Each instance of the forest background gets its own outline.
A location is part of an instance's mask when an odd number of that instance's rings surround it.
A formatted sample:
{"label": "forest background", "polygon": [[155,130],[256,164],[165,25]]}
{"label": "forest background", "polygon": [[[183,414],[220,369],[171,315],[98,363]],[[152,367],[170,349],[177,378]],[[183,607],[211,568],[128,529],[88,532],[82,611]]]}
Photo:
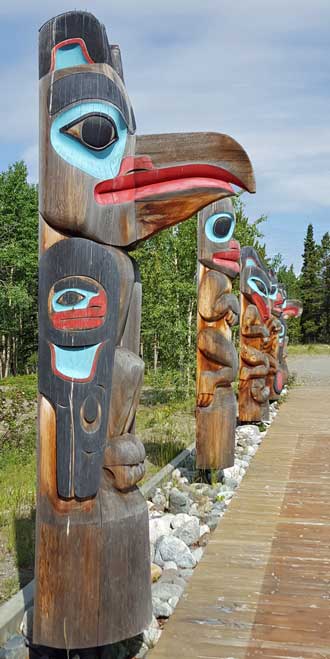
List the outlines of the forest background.
{"label": "forest background", "polygon": [[[141,351],[149,377],[161,377],[164,373],[171,374],[172,382],[187,392],[193,386],[195,371],[196,317],[197,217],[159,234],[136,249],[132,254],[139,264],[143,286],[143,308],[141,342]],[[26,164],[22,161],[14,164],[0,175],[0,359],[0,378],[36,372],[38,335],[37,330],[38,232],[38,191],[36,185],[28,183]],[[262,224],[268,220],[264,215],[251,223],[246,215],[243,201],[239,196],[235,201],[237,223],[234,237],[243,245],[252,245],[275,271],[279,280],[286,286],[288,297],[301,299],[304,306],[302,318],[289,322],[289,338],[291,343],[330,343],[330,236],[327,232],[319,245],[314,240],[313,227],[309,224],[304,242],[302,273],[296,274],[292,266],[284,264],[280,254],[270,259],[263,239]]]}

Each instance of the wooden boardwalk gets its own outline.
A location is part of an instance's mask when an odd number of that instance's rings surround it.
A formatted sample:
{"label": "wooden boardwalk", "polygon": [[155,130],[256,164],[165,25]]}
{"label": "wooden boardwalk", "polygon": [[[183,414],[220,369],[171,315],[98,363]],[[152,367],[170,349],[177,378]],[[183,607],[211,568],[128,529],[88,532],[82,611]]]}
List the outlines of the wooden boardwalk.
{"label": "wooden boardwalk", "polygon": [[303,386],[290,391],[289,399],[283,406],[251,465],[225,516],[214,533],[178,607],[168,623],[156,648],[148,654],[148,659],[319,659],[330,658],[330,386],[309,387]]}

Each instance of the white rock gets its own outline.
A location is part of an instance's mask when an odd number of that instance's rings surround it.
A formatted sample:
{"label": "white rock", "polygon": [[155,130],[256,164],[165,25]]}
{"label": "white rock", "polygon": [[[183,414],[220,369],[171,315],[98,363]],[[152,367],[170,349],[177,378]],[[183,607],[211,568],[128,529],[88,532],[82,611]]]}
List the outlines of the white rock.
{"label": "white rock", "polygon": [[199,548],[195,549],[192,550],[193,557],[195,558],[197,564],[200,561],[203,555],[203,550],[200,546]]}
{"label": "white rock", "polygon": [[172,597],[168,602],[168,603],[174,611],[179,601],[179,598],[177,597]]}
{"label": "white rock", "polygon": [[200,527],[200,537],[204,537],[203,536],[210,533],[210,529],[208,525],[206,524],[202,524]]}
{"label": "white rock", "polygon": [[161,537],[166,535],[170,535],[172,532],[171,524],[174,517],[174,515],[170,514],[165,514],[165,515],[154,517],[149,520],[149,535],[151,544],[156,544],[157,540]]}
{"label": "white rock", "polygon": [[175,583],[169,583],[165,581],[165,582],[161,580],[152,585],[152,597],[164,601],[169,601],[173,597],[180,597],[185,587],[179,585]]}
{"label": "white rock", "polygon": [[161,635],[161,631],[159,627],[158,622],[155,616],[153,616],[152,620],[149,626],[143,633],[143,641],[149,650],[154,647],[158,641]]}
{"label": "white rock", "polygon": [[159,599],[153,597],[152,602],[153,612],[155,617],[158,618],[162,617],[164,618],[168,618],[173,612],[173,610],[168,603]]}
{"label": "white rock", "polygon": [[156,552],[154,562],[163,567],[164,563],[170,561],[174,561],[179,568],[191,568],[196,566],[196,560],[188,547],[181,539],[173,536],[168,536],[160,539],[156,547]]}
{"label": "white rock", "polygon": [[191,517],[185,524],[180,526],[174,530],[174,536],[181,539],[188,546],[194,545],[199,540],[200,534],[200,528],[199,521],[197,517]]}
{"label": "white rock", "polygon": [[194,519],[195,518],[186,513],[180,513],[176,515],[175,515],[171,523],[171,527],[172,529],[176,529],[180,527],[185,525],[187,523],[192,519]]}
{"label": "white rock", "polygon": [[178,569],[176,563],[173,561],[166,561],[168,562],[164,562],[163,569],[164,571],[169,570],[176,570]]}
{"label": "white rock", "polygon": [[181,473],[179,469],[175,469],[172,473],[172,479],[175,480],[179,480],[181,477]]}

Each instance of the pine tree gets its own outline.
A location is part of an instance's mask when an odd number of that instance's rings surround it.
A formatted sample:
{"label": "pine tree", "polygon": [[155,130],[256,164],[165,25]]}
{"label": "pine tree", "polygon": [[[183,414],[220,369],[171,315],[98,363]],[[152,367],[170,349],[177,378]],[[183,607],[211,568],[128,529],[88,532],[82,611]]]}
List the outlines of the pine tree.
{"label": "pine tree", "polygon": [[304,243],[303,263],[300,282],[301,292],[301,297],[304,309],[301,320],[302,335],[304,343],[308,343],[315,342],[320,339],[321,329],[321,325],[320,320],[322,304],[321,269],[321,250],[314,240],[313,226],[309,223]]}

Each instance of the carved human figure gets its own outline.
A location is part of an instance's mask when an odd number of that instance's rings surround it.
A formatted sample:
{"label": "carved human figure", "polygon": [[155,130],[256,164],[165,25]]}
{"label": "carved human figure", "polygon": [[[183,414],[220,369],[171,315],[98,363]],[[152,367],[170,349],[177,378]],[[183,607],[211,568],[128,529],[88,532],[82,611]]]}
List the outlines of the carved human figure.
{"label": "carved human figure", "polygon": [[232,292],[232,281],[240,273],[240,245],[233,237],[235,226],[235,215],[231,199],[228,198],[205,207],[198,215],[198,298],[197,321],[197,396],[196,419],[196,460],[198,468],[206,470],[231,467],[234,463],[236,415],[236,399],[232,388],[238,369],[237,353],[232,341],[232,326],[239,322],[239,303],[237,298]]}
{"label": "carved human figure", "polygon": [[271,269],[268,272],[271,283],[271,291],[269,296],[271,313],[270,318],[266,323],[266,325],[269,331],[269,339],[265,341],[264,349],[269,358],[269,372],[266,381],[266,383],[269,389],[269,402],[277,401],[283,388],[282,375],[279,365],[279,357],[280,339],[279,339],[282,327],[280,320],[281,311],[279,310],[277,302],[278,302],[280,296],[279,285],[276,275]]}
{"label": "carved human figure", "polygon": [[137,265],[127,252],[160,230],[184,220],[209,203],[233,194],[232,184],[254,192],[254,178],[250,161],[241,146],[228,136],[211,133],[136,136],[134,114],[124,83],[119,46],[110,45],[103,25],[88,12],[72,11],[49,20],[40,30],[39,54],[40,76],[40,265],[39,286],[40,318],[38,482],[36,549],[36,588],[34,614],[34,643],[60,648],[94,648],[137,635],[148,625],[151,617],[150,563],[147,506],[137,486],[144,473],[145,449],[135,434],[135,415],[143,378],[144,363],[139,357],[141,302],[141,285]]}
{"label": "carved human figure", "polygon": [[272,292],[272,285],[267,268],[253,247],[244,247],[241,251],[241,274],[240,279],[241,301],[240,346],[239,397],[239,418],[241,422],[256,423],[268,419],[269,411],[269,388],[266,383],[270,367],[269,357],[265,350],[269,342],[270,337],[269,324],[271,317],[270,296]]}
{"label": "carved human figure", "polygon": [[287,351],[288,342],[287,329],[287,321],[291,318],[296,318],[300,317],[303,311],[303,306],[300,300],[294,299],[288,299],[286,290],[284,284],[279,284],[278,289],[278,293],[275,304],[279,314],[279,318],[281,326],[281,330],[279,334],[279,369],[281,374],[282,384],[282,388],[288,383],[289,373],[287,361],[288,352]]}

